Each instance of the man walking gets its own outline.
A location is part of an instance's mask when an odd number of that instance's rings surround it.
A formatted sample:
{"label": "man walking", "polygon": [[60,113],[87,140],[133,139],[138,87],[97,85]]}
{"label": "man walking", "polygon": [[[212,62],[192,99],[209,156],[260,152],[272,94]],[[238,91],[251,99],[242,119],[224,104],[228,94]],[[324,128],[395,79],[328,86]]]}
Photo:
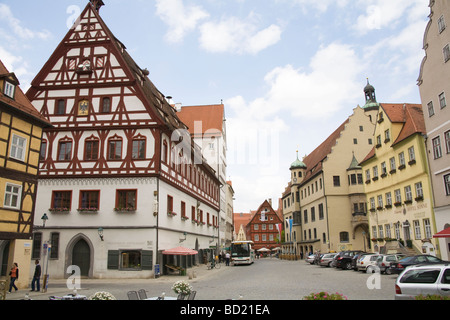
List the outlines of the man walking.
{"label": "man walking", "polygon": [[31,286],[31,291],[35,291],[35,289],[35,288],[37,289],[36,291],[39,292],[40,292],[40,283],[41,271],[41,267],[39,263],[39,260],[36,260],[35,263],[35,270]]}
{"label": "man walking", "polygon": [[226,266],[229,266],[230,264],[229,265],[230,261],[230,254],[228,251],[225,256],[226,260]]}

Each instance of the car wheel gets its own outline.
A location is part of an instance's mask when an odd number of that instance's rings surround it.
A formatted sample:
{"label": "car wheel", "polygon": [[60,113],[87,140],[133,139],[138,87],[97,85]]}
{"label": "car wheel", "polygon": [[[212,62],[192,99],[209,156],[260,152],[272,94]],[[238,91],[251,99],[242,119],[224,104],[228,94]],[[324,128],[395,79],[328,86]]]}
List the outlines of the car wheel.
{"label": "car wheel", "polygon": [[391,272],[390,268],[388,268],[385,270],[385,274],[387,275],[391,275],[392,274],[392,270]]}
{"label": "car wheel", "polygon": [[366,270],[366,273],[374,273],[375,271],[373,267],[372,266],[368,266]]}
{"label": "car wheel", "polygon": [[346,263],[345,268],[347,270],[351,270],[352,269],[351,262],[347,262],[349,263]]}

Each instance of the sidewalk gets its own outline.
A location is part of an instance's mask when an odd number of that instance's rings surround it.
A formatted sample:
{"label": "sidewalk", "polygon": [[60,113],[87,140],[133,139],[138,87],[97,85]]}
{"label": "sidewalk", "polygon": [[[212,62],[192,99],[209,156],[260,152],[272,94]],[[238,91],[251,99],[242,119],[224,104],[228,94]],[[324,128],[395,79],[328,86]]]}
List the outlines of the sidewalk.
{"label": "sidewalk", "polygon": [[[77,290],[77,294],[88,296],[98,291],[107,291],[112,293],[116,298],[121,300],[126,299],[126,294],[129,288],[139,287],[140,288],[156,288],[155,291],[159,288],[170,289],[173,283],[180,280],[186,280],[192,283],[218,274],[229,268],[223,263],[220,269],[215,269],[209,270],[204,264],[187,269],[187,275],[183,276],[175,275],[165,275],[158,278],[144,279],[81,279],[81,289]],[[49,300],[50,295],[60,297],[72,293],[72,290],[67,288],[67,279],[52,279],[50,274],[50,277],[47,292],[30,292],[30,288],[26,289],[19,289],[17,292],[7,293],[6,300],[24,300],[26,293],[33,300]]]}

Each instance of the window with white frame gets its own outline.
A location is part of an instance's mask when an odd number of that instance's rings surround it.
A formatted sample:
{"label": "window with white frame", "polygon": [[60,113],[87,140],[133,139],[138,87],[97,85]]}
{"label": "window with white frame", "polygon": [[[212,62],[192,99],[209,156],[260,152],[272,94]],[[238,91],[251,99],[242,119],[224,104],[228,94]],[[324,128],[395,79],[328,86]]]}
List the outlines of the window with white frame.
{"label": "window with white frame", "polygon": [[390,158],[390,171],[392,172],[396,170],[396,164],[395,157],[391,157],[393,158]]}
{"label": "window with white frame", "polygon": [[375,198],[373,197],[371,198],[370,199],[370,208],[374,210],[375,208]]}
{"label": "window with white frame", "polygon": [[384,234],[383,227],[381,224],[379,227],[379,238],[384,238]]}
{"label": "window with white frame", "polygon": [[448,62],[446,61],[450,60],[450,47],[448,44],[443,48],[444,62]]}
{"label": "window with white frame", "polygon": [[405,189],[405,201],[412,201],[412,193],[411,186],[406,186]]}
{"label": "window with white frame", "polygon": [[22,187],[18,185],[8,183],[6,184],[5,193],[4,206],[5,208],[20,209]]}
{"label": "window with white frame", "polygon": [[373,226],[372,229],[372,238],[377,238],[377,230],[376,226]]}
{"label": "window with white frame", "polygon": [[433,116],[434,114],[434,108],[432,100],[431,102],[430,102],[427,104],[428,108],[429,117]]}
{"label": "window with white frame", "polygon": [[10,157],[15,159],[17,160],[24,161],[25,159],[25,155],[27,139],[26,139],[15,134],[13,134],[12,137],[10,153]]}
{"label": "window with white frame", "polygon": [[438,20],[438,29],[439,33],[441,33],[445,30],[446,26],[444,16],[442,15]]}
{"label": "window with white frame", "polygon": [[423,183],[419,182],[415,184],[416,198],[422,198],[423,200],[423,189],[422,184]]}
{"label": "window with white frame", "polygon": [[415,161],[415,153],[414,146],[413,146],[409,148],[408,147],[409,160],[410,162]]}
{"label": "window with white frame", "polygon": [[395,191],[394,189],[395,198],[395,202],[397,203],[401,203],[402,200],[401,195],[401,191],[400,189],[396,189]]}
{"label": "window with white frame", "polygon": [[386,205],[389,206],[393,205],[392,204],[392,197],[391,192],[389,192],[385,194],[386,201]]}
{"label": "window with white frame", "polygon": [[450,174],[444,176],[444,182],[446,194],[448,196],[450,196]]}
{"label": "window with white frame", "polygon": [[383,206],[383,199],[382,195],[379,195],[377,196],[378,208],[382,208]]}
{"label": "window with white frame", "polygon": [[432,231],[430,221],[431,220],[427,218],[423,220],[425,232],[425,236],[427,239],[431,239],[432,237]]}
{"label": "window with white frame", "polygon": [[434,138],[432,141],[433,150],[434,158],[435,159],[441,158],[442,156],[441,143],[439,135],[438,137]]}
{"label": "window with white frame", "polygon": [[7,81],[5,81],[4,84],[4,94],[10,98],[14,99],[15,87],[14,85]]}
{"label": "window with white frame", "polygon": [[445,94],[443,91],[439,96],[440,108],[442,109],[446,107],[446,101]]}
{"label": "window with white frame", "polygon": [[450,131],[448,131],[444,133],[446,148],[446,152],[447,154],[450,153]]}
{"label": "window with white frame", "polygon": [[396,239],[400,239],[401,238],[400,229],[400,223],[396,223],[394,226],[395,234]]}
{"label": "window with white frame", "polygon": [[421,235],[420,222],[419,220],[414,220],[414,227],[415,239],[417,240],[421,239]]}
{"label": "window with white frame", "polygon": [[385,226],[386,236],[387,238],[391,238],[391,229],[390,224],[386,224]]}
{"label": "window with white frame", "polygon": [[405,157],[404,152],[401,152],[399,155],[399,164],[400,166],[404,166],[405,164]]}

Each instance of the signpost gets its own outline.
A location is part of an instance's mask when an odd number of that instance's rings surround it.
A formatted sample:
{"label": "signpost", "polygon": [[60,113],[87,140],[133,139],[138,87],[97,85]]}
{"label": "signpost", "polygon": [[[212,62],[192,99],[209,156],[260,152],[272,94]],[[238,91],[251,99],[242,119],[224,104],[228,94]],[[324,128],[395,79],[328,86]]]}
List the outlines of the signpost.
{"label": "signpost", "polygon": [[45,262],[45,270],[43,279],[42,292],[45,293],[47,292],[48,286],[48,281],[49,277],[48,270],[48,262],[51,250],[51,245],[46,242],[43,245],[43,251]]}

